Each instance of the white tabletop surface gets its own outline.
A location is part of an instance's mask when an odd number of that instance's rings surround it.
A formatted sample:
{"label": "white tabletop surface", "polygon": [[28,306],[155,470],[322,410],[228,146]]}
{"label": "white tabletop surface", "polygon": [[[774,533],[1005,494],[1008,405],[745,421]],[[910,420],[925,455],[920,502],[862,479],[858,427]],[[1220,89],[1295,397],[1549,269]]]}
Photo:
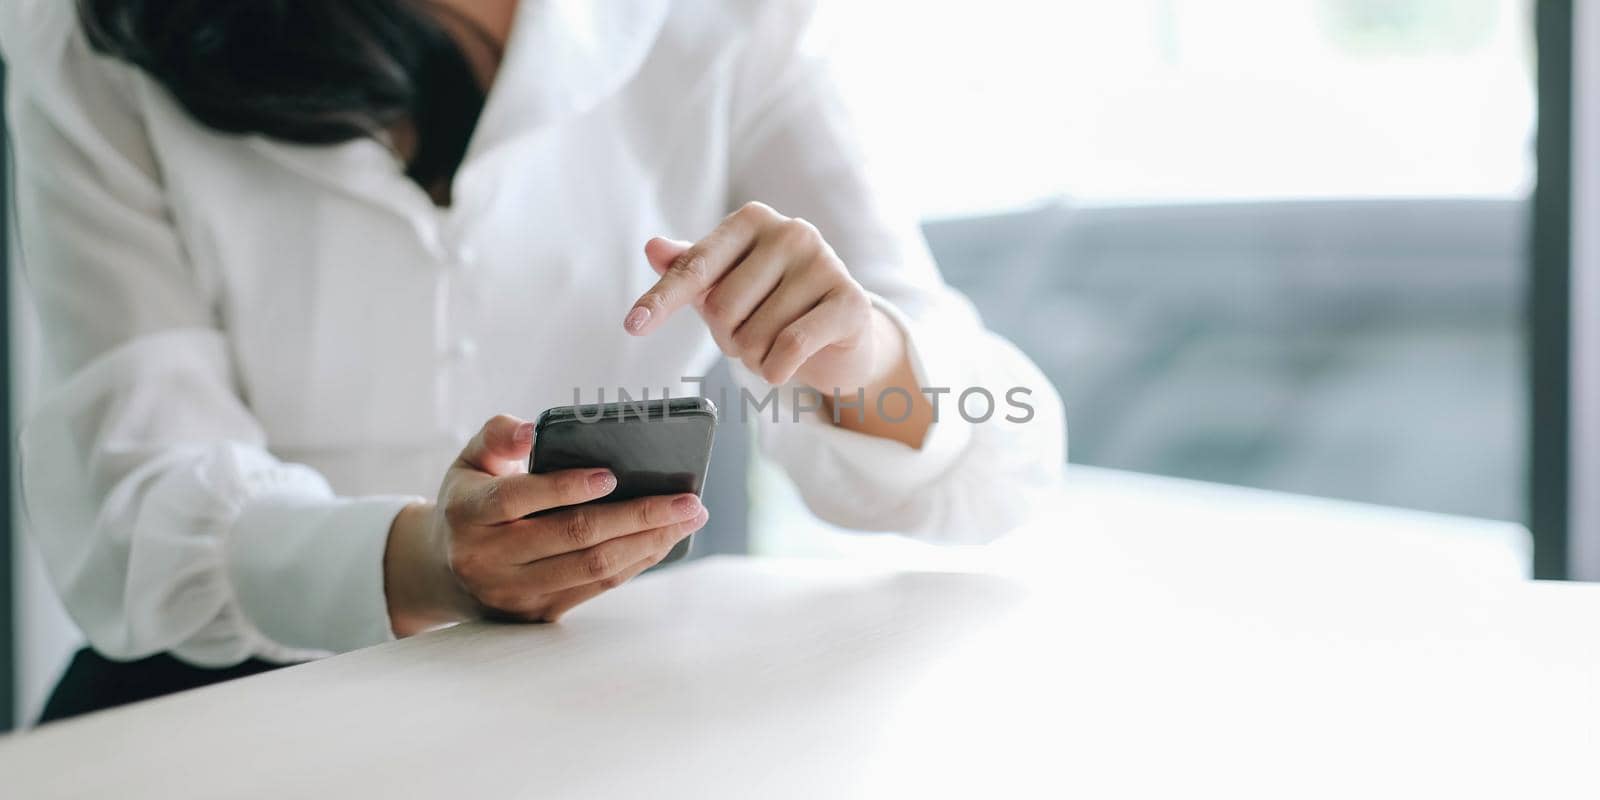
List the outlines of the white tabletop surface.
{"label": "white tabletop surface", "polygon": [[[0,742],[0,793],[8,797],[829,797],[864,796],[1595,797],[1600,777],[1594,766],[1600,710],[1600,587],[1527,583],[1503,555],[1516,527],[1374,511],[1365,526],[1359,507],[1276,505],[1264,494],[1252,509],[1200,504],[1185,513],[1182,484],[1174,482],[1143,518],[1138,494],[1053,516],[1008,543],[913,566],[813,560],[715,559],[651,575],[575,611],[560,626],[464,626],[279,672],[58,724]],[[1444,547],[1450,529],[1484,546]]]}

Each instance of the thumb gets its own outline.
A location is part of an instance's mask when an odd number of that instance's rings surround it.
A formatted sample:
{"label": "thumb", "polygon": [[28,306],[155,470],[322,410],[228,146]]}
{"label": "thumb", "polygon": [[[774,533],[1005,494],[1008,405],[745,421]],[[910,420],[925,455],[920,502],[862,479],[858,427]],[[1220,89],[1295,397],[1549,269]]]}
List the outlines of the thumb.
{"label": "thumb", "polygon": [[499,415],[489,420],[466,446],[460,456],[460,461],[469,467],[493,475],[502,475],[520,472],[530,454],[534,430],[533,423],[506,415]]}
{"label": "thumb", "polygon": [[691,242],[656,237],[649,240],[645,246],[645,253],[648,261],[653,270],[659,274],[663,273],[669,268],[673,261],[692,246]]}

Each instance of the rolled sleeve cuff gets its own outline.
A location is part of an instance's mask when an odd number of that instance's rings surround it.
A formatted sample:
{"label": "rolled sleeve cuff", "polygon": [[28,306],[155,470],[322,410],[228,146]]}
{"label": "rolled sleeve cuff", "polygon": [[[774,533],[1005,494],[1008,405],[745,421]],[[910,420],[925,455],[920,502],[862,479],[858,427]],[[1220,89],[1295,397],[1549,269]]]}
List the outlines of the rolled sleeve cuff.
{"label": "rolled sleeve cuff", "polygon": [[[972,436],[972,424],[962,417],[955,401],[971,383],[971,373],[961,359],[965,349],[945,340],[937,328],[917,322],[883,298],[871,294],[872,305],[891,319],[902,331],[906,340],[907,351],[919,389],[941,392],[930,397],[938,400],[936,420],[930,427],[920,449],[912,450],[896,442],[865,436],[843,429],[838,430],[874,444],[893,445],[892,454],[883,458],[897,458],[906,464],[884,462],[886,467],[905,471],[906,485],[920,485],[948,471],[966,448]],[[863,458],[874,457],[861,450]]]}
{"label": "rolled sleeve cuff", "polygon": [[392,521],[403,507],[420,499],[412,496],[378,496],[347,499],[269,493],[255,497],[243,510],[228,537],[226,563],[240,610],[267,639],[292,648],[342,652],[393,640],[384,589],[383,558]]}

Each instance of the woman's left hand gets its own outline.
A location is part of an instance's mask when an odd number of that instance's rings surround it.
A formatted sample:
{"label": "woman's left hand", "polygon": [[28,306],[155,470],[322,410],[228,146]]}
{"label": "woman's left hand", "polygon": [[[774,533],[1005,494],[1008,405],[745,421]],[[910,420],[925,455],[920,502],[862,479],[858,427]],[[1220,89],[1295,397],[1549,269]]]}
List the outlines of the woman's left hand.
{"label": "woman's left hand", "polygon": [[849,394],[879,384],[904,361],[905,342],[897,326],[884,314],[874,309],[867,295],[815,227],[801,219],[786,217],[762,203],[749,203],[723,220],[708,236],[693,244],[658,238],[650,240],[644,252],[661,279],[634,304],[623,325],[631,335],[649,335],[682,306],[694,305],[722,351],[774,386],[796,379],[829,396],[836,390]]}

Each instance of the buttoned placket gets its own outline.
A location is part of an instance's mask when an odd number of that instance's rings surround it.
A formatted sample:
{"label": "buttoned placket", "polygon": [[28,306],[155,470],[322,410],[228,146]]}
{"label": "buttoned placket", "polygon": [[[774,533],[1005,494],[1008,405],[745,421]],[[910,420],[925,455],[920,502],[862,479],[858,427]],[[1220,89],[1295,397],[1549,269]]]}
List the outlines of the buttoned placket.
{"label": "buttoned placket", "polygon": [[[434,403],[437,427],[464,441],[477,428],[464,429],[463,412],[472,396],[488,387],[480,353],[485,344],[472,336],[489,288],[480,261],[485,255],[471,244],[471,232],[481,226],[480,213],[495,207],[503,176],[488,166],[524,135],[590,110],[636,72],[649,53],[671,5],[665,0],[640,0],[624,8],[575,0],[549,0],[520,8],[510,34],[505,57],[456,175],[455,208],[439,209],[422,189],[403,177],[404,167],[394,152],[379,141],[362,140],[335,147],[304,147],[250,136],[253,147],[307,177],[406,217],[434,265],[433,353],[416,355],[432,358]],[[595,31],[595,37],[573,39],[573,30]]]}
{"label": "buttoned placket", "polygon": [[476,272],[478,253],[467,239],[467,217],[461,207],[441,208],[434,206],[418,222],[418,234],[437,267],[435,274],[436,299],[434,340],[436,352],[435,388],[437,405],[446,428],[456,440],[465,442],[473,433],[464,416],[464,407],[468,398],[479,389],[478,343],[475,338],[473,308],[479,302],[481,289]]}

